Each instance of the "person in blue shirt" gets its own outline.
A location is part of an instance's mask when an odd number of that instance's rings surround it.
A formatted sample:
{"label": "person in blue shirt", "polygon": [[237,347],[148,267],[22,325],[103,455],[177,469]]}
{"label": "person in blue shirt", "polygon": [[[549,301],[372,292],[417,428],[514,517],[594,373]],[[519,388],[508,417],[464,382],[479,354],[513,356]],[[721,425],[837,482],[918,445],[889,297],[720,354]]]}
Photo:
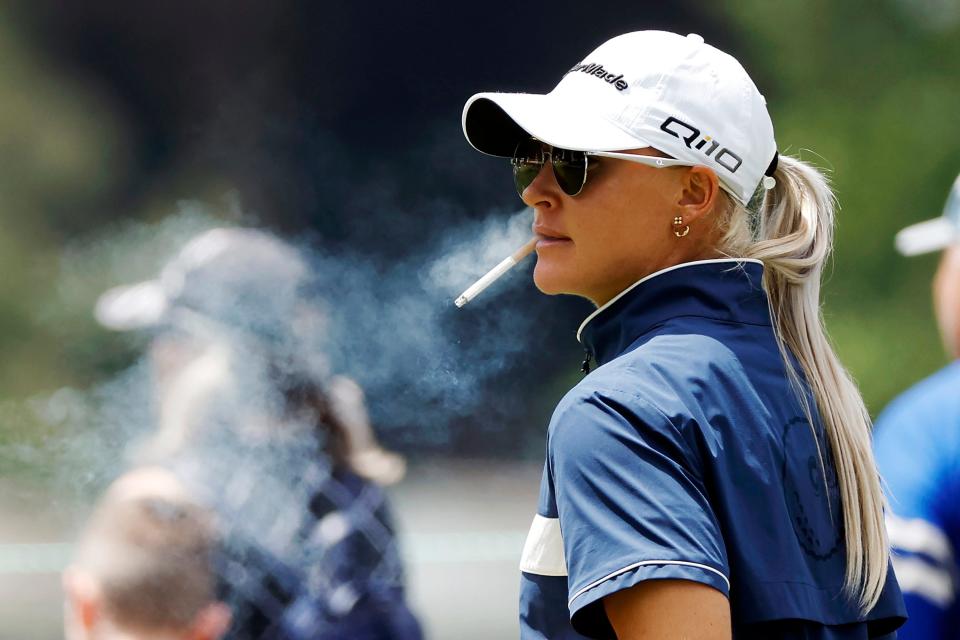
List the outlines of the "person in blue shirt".
{"label": "person in blue shirt", "polygon": [[897,248],[907,256],[942,249],[943,253],[933,286],[936,315],[946,350],[953,362],[895,399],[877,419],[875,447],[876,458],[889,494],[890,509],[887,516],[888,533],[894,553],[893,565],[901,585],[910,618],[899,636],[906,639],[943,640],[960,636],[960,603],[957,598],[960,544],[960,179],[959,175],[954,183],[942,217],[906,228],[897,236]]}
{"label": "person in blue shirt", "polygon": [[550,421],[539,505],[521,557],[520,625],[522,638],[866,639],[894,637],[905,615],[884,532],[882,492],[871,451],[870,422],[859,392],[829,345],[820,314],[820,279],[832,242],[834,198],[822,173],[798,159],[779,155],[764,99],[740,63],[695,36],[643,30],[614,37],[573,66],[549,94],[483,93],[471,97],[463,112],[463,130],[470,144],[483,153],[511,159],[517,192],[532,210],[537,256],[534,279],[541,292],[583,296],[598,306],[577,332],[586,350],[585,377],[559,403]]}

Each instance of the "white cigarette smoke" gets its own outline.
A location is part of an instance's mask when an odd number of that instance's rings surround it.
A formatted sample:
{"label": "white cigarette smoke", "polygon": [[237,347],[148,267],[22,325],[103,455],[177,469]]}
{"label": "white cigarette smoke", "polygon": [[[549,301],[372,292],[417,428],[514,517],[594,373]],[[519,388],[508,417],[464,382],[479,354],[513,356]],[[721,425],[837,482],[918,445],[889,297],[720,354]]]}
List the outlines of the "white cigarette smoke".
{"label": "white cigarette smoke", "polygon": [[[438,255],[425,269],[423,281],[425,289],[445,293],[451,299],[491,268],[515,251],[519,245],[529,239],[532,214],[526,209],[508,216],[493,215],[476,229],[461,229],[436,251]],[[477,233],[477,237],[471,237],[472,233]]]}
{"label": "white cigarette smoke", "polygon": [[[534,296],[527,265],[505,276],[465,313],[452,305],[453,297],[529,238],[530,212],[492,212],[487,218],[452,229],[438,243],[403,260],[386,264],[370,256],[328,252],[300,245],[316,272],[320,300],[327,317],[321,339],[301,347],[316,350],[315,358],[328,360],[332,371],[355,377],[365,389],[374,423],[390,441],[441,450],[455,440],[463,418],[483,413],[483,422],[497,429],[514,410],[506,401],[483,405],[485,384],[509,371],[511,363],[525,350],[539,320],[535,305],[502,304],[510,289],[527,288],[523,295]],[[50,427],[48,438],[32,445],[0,443],[0,458],[23,466],[42,465],[53,470],[56,489],[64,499],[92,494],[123,470],[136,443],[154,430],[158,417],[150,363],[144,358],[111,379],[88,389],[65,388],[18,407]],[[97,295],[110,286],[156,277],[162,266],[191,236],[224,222],[199,205],[186,203],[175,216],[156,224],[136,223],[73,244],[64,254],[59,292],[66,315],[87,321]],[[146,337],[104,333],[103,340],[146,342]],[[239,389],[236,396],[256,396],[257,389]],[[237,378],[250,385],[258,384],[248,376]],[[246,222],[239,216],[231,215],[229,223]]]}
{"label": "white cigarette smoke", "polygon": [[529,236],[530,216],[528,210],[511,214],[495,213],[481,221],[452,230],[441,245],[382,269],[373,264],[343,256],[319,256],[317,271],[329,289],[326,297],[332,327],[328,350],[334,363],[359,379],[371,400],[378,424],[421,424],[417,437],[440,443],[449,437],[454,418],[476,412],[482,395],[482,383],[505,370],[510,359],[524,349],[537,313],[511,305],[497,305],[498,294],[524,278],[522,268],[504,278],[488,291],[466,319],[454,317],[458,312],[451,302],[458,293],[509,254]]}

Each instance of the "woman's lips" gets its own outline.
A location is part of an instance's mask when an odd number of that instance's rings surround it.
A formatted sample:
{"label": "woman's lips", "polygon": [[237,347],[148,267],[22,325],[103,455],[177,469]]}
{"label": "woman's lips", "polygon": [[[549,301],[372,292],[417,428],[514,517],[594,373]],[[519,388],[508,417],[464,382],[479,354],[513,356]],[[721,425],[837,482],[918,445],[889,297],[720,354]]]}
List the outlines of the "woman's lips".
{"label": "woman's lips", "polygon": [[569,238],[549,237],[541,236],[537,243],[536,248],[539,249],[558,246],[571,243],[572,242]]}
{"label": "woman's lips", "polygon": [[572,242],[569,237],[563,236],[558,233],[551,230],[547,230],[540,228],[534,228],[534,231],[539,238],[536,246],[537,249],[554,246],[558,246],[563,244]]}

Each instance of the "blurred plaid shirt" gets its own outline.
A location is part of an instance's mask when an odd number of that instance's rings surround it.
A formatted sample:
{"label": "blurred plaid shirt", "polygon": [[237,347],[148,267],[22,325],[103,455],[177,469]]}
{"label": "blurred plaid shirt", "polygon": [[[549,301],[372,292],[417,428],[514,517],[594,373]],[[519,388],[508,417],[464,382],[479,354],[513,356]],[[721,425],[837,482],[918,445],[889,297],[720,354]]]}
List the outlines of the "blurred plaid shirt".
{"label": "blurred plaid shirt", "polygon": [[314,639],[389,640],[419,640],[422,636],[419,625],[405,604],[402,563],[384,490],[346,469],[334,469],[318,443],[313,442],[247,443],[222,431],[205,446],[179,453],[172,466],[197,495],[219,514],[225,529],[224,552],[220,568],[223,600],[233,608],[233,622],[226,638],[233,640]]}

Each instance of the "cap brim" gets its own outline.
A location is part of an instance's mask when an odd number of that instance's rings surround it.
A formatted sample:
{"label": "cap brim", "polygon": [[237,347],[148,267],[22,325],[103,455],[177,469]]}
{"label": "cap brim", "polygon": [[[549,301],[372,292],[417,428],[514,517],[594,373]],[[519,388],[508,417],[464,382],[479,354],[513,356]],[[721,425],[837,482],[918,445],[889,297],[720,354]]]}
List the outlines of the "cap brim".
{"label": "cap brim", "polygon": [[941,217],[909,226],[898,232],[895,238],[895,246],[900,253],[906,256],[917,255],[943,249],[960,240],[957,227],[952,221],[943,217]]}
{"label": "cap brim", "polygon": [[552,146],[574,150],[604,150],[609,151],[626,150],[651,146],[647,141],[641,140],[615,125],[596,112],[565,97],[561,99],[552,94],[496,93],[479,93],[470,98],[464,108],[462,118],[463,131],[469,143],[479,151],[493,156],[512,157],[519,142],[531,136]]}
{"label": "cap brim", "polygon": [[115,287],[102,294],[97,301],[94,311],[95,319],[105,327],[113,330],[122,331],[155,327],[161,324],[169,307],[169,301],[160,281],[148,281],[132,285]]}

